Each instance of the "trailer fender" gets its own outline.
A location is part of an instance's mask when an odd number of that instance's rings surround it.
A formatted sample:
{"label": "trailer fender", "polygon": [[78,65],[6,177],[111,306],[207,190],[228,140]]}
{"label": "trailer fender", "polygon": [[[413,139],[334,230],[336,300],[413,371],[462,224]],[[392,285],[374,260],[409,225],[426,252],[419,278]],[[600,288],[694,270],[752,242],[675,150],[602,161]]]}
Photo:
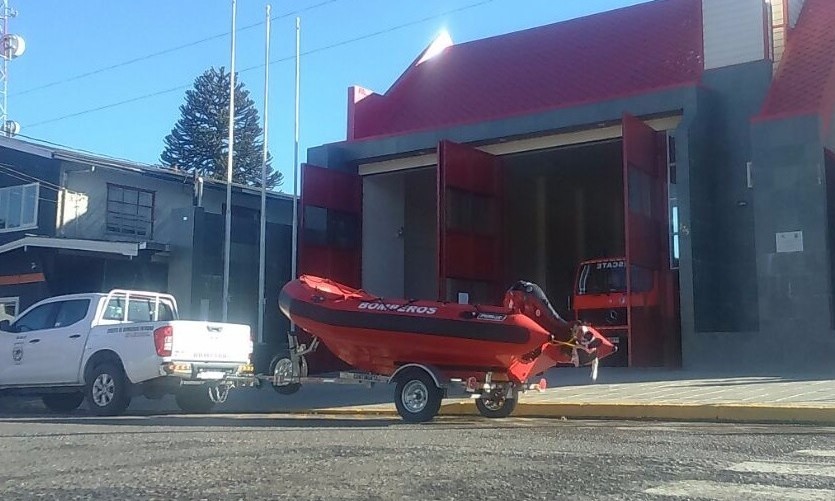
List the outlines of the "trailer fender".
{"label": "trailer fender", "polygon": [[398,378],[410,369],[419,369],[428,373],[432,378],[436,386],[441,389],[445,389],[449,385],[449,380],[439,369],[427,364],[409,363],[401,366],[393,373],[389,379],[390,384],[391,383],[397,382]]}

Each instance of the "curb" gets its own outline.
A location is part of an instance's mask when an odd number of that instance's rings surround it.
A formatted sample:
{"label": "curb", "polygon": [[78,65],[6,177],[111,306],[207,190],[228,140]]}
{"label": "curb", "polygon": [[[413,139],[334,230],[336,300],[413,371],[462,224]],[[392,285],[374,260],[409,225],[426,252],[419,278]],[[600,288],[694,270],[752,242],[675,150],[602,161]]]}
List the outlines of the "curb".
{"label": "curb", "polygon": [[[760,424],[772,424],[776,423],[822,425],[835,425],[835,407],[804,405],[734,404],[729,403],[715,404],[679,404],[667,403],[653,404],[631,403],[556,403],[552,404],[534,403],[519,403],[512,417],[546,418],[561,419],[567,418],[613,420],[649,420],[707,422],[726,422]],[[293,412],[303,414],[398,416],[393,406],[376,407],[352,407],[315,409]],[[443,403],[439,416],[479,416],[473,401]]]}

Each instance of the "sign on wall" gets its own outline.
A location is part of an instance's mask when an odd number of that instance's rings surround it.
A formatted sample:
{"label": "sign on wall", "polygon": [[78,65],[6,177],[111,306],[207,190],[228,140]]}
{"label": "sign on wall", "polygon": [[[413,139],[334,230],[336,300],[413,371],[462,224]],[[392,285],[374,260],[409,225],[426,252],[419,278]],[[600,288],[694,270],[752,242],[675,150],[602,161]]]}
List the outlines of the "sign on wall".
{"label": "sign on wall", "polygon": [[803,252],[804,248],[803,241],[803,231],[793,231],[791,232],[780,232],[776,233],[776,252],[779,253]]}

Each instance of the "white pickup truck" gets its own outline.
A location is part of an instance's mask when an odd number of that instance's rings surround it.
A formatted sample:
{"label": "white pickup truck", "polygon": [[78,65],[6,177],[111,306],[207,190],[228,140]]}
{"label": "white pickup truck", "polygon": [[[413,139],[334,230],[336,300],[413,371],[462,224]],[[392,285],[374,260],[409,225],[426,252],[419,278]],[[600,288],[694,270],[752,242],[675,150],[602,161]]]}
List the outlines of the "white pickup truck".
{"label": "white pickup truck", "polygon": [[90,412],[96,415],[118,415],[127,408],[132,397],[141,395],[155,399],[173,393],[179,407],[188,412],[209,412],[217,401],[223,401],[235,382],[251,372],[252,341],[249,327],[245,325],[179,320],[175,298],[169,295],[137,291],[114,290],[107,294],[83,294],[54,297],[38,302],[23,312],[12,322],[0,321],[0,395],[38,395],[49,409],[65,413],[78,408],[86,398]]}

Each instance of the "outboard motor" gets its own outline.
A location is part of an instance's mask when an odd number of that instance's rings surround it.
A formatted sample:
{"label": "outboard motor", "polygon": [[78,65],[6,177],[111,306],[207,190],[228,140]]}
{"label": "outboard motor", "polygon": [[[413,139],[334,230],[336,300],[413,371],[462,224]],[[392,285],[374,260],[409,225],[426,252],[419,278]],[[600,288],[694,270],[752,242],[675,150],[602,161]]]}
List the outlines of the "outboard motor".
{"label": "outboard motor", "polygon": [[551,304],[541,287],[531,282],[523,281],[517,281],[506,293],[504,299],[504,306],[527,316],[551,334],[554,339],[562,341],[569,341],[572,337],[571,332],[573,325],[560,317]]}
{"label": "outboard motor", "polygon": [[[576,365],[587,365],[596,359],[605,357],[616,351],[616,347],[597,331],[579,321],[567,321],[561,318],[551,304],[541,287],[533,283],[525,281],[519,281],[506,292],[504,299],[504,306],[530,318],[551,334],[552,341],[562,344],[570,351]],[[572,350],[568,345],[577,347]]]}

